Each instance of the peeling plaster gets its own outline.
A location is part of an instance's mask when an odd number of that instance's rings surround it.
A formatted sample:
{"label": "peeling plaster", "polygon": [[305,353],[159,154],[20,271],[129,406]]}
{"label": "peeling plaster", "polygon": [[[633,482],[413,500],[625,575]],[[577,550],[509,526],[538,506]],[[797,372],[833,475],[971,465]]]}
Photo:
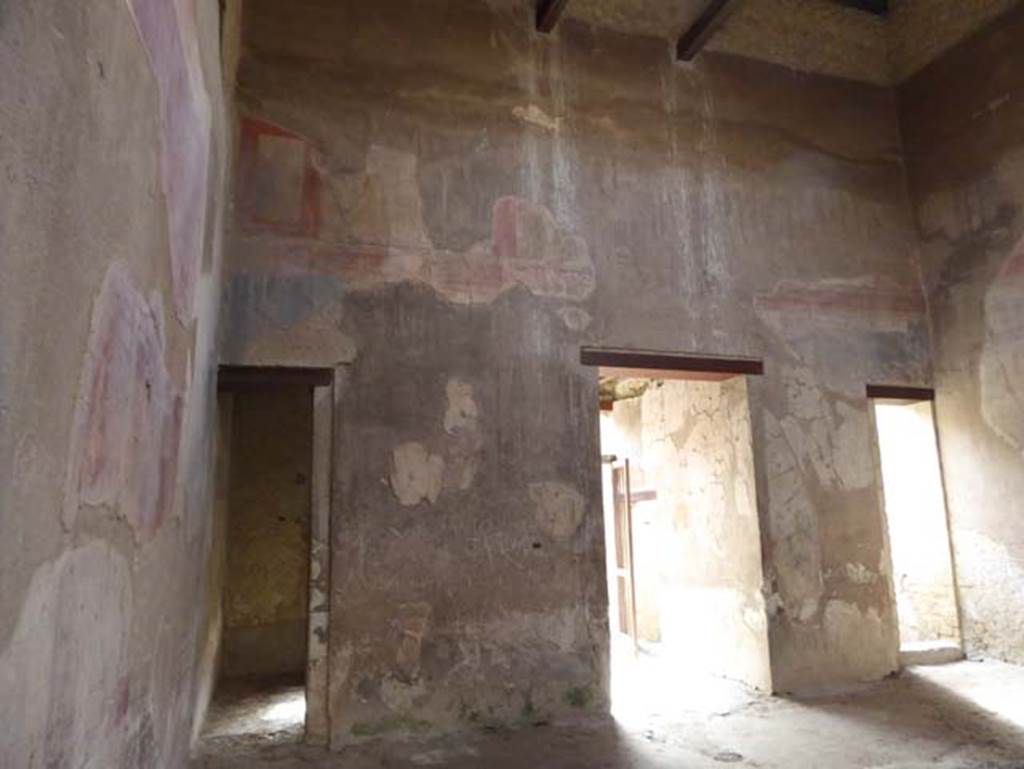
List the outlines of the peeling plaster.
{"label": "peeling plaster", "polygon": [[450,379],[446,385],[447,407],[444,418],[444,429],[448,436],[445,445],[445,487],[457,489],[463,491],[467,490],[473,485],[479,464],[483,438],[479,423],[479,409],[474,396],[474,389],[471,384],[459,379]]}
{"label": "peeling plaster", "polygon": [[560,482],[549,481],[529,484],[529,494],[534,506],[537,523],[544,532],[553,539],[561,541],[569,540],[575,533],[581,524],[585,510],[585,502],[581,494],[575,488]]}
{"label": "peeling plaster", "polygon": [[423,444],[416,442],[406,442],[396,447],[393,452],[393,464],[390,478],[392,490],[402,505],[409,506],[417,505],[422,501],[427,501],[432,504],[436,502],[441,492],[444,470],[444,459],[439,455],[430,453]]}
{"label": "peeling plaster", "polygon": [[479,415],[478,408],[474,398],[472,385],[459,379],[450,379],[446,386],[447,408],[444,419],[444,428],[447,433],[453,434],[461,430],[475,429]]}
{"label": "peeling plaster", "polygon": [[546,112],[537,105],[531,104],[525,107],[521,106],[516,106],[512,111],[514,116],[523,122],[537,126],[553,133],[558,131],[560,126],[560,119],[556,117],[551,117]]}

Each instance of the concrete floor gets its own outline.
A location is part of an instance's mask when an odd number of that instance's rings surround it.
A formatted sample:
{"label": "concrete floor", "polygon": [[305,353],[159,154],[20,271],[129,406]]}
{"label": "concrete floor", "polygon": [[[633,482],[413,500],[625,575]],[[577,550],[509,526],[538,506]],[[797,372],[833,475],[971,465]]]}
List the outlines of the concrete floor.
{"label": "concrete floor", "polygon": [[727,682],[703,683],[699,696],[651,698],[652,707],[638,707],[636,701],[616,703],[616,719],[593,717],[576,722],[493,733],[478,732],[400,742],[375,741],[334,754],[300,744],[301,698],[295,688],[263,697],[238,692],[217,702],[192,769],[310,769],[323,768],[358,769],[436,766],[457,769],[484,767],[491,769],[695,769],[724,765],[786,769],[839,769],[845,767],[884,769],[1020,769],[1024,766],[1024,668],[995,662],[961,662],[943,666],[910,668],[901,675],[851,694],[803,701],[763,696]]}
{"label": "concrete floor", "polygon": [[305,698],[303,682],[300,677],[253,681],[243,680],[223,681],[219,683],[203,729],[203,740],[215,744],[227,744],[236,739],[248,744],[285,744],[301,741],[304,732]]}

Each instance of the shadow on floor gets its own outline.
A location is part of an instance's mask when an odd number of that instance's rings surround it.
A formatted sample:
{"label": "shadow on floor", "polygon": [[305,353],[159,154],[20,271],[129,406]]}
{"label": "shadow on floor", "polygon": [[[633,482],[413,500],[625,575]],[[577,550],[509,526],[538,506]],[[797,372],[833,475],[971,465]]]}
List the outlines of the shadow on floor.
{"label": "shadow on floor", "polygon": [[[432,766],[455,769],[721,769],[723,764],[760,769],[860,769],[883,766],[887,769],[1024,769],[1024,714],[1018,715],[1013,703],[1024,711],[1024,668],[994,663],[960,663],[940,669],[915,669],[857,693],[810,701],[751,695],[726,711],[661,714],[654,712],[625,724],[597,714],[576,721],[489,733],[473,731],[403,740],[372,740],[332,753],[296,742],[207,734],[192,765],[194,769],[395,769]],[[658,692],[651,692],[651,703],[657,703]],[[672,681],[662,681],[661,688],[672,687]]]}
{"label": "shadow on floor", "polygon": [[[801,705],[830,713],[860,724],[875,734],[886,734],[903,740],[934,739],[937,728],[942,729],[949,751],[987,748],[1017,761],[1015,766],[1024,767],[1024,680],[1020,667],[996,663],[963,662],[944,666],[907,668],[895,679],[881,683],[870,695],[855,697],[835,697],[817,700],[797,700]],[[982,673],[982,665],[998,665],[1007,669],[1008,677],[1002,677],[988,668],[982,675],[970,676],[972,672]]]}

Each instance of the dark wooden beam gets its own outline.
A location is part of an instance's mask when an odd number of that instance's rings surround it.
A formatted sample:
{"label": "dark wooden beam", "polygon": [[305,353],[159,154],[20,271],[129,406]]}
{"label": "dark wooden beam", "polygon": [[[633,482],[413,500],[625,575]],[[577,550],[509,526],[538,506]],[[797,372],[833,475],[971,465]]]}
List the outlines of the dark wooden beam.
{"label": "dark wooden beam", "polygon": [[935,391],[931,388],[914,387],[898,385],[875,385],[867,384],[866,393],[868,398],[910,401],[931,401],[935,399]]}
{"label": "dark wooden beam", "polygon": [[763,375],[763,361],[751,358],[730,358],[661,352],[594,348],[583,347],[581,351],[581,364],[636,373],[637,376],[643,376],[645,371],[649,377],[651,371],[685,372],[731,376],[736,375]]}
{"label": "dark wooden beam", "polygon": [[536,16],[536,26],[538,31],[544,33],[550,33],[555,27],[563,11],[568,4],[568,0],[538,0]]}
{"label": "dark wooden beam", "polygon": [[333,381],[333,370],[329,368],[301,367],[272,367],[221,365],[218,371],[218,391],[262,390],[296,386],[313,387],[330,385]]}
{"label": "dark wooden beam", "polygon": [[680,38],[677,44],[677,59],[683,61],[689,61],[693,60],[742,0],[709,0],[704,10],[685,33]]}
{"label": "dark wooden beam", "polygon": [[859,10],[881,16],[886,15],[889,11],[889,0],[839,0],[844,5]]}

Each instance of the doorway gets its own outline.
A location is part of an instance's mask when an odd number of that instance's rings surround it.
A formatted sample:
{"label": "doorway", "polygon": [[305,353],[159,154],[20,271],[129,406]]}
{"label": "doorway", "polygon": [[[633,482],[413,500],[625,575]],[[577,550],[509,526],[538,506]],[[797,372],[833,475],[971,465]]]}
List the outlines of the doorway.
{"label": "doorway", "polygon": [[322,742],[326,741],[326,530],[328,521],[332,374],[329,370],[221,367],[218,402],[222,424],[218,463],[215,548],[220,550],[220,638],[215,687],[204,736],[212,738],[258,735],[265,740]]}
{"label": "doorway", "polygon": [[900,388],[869,387],[868,393],[872,401],[882,479],[883,500],[891,560],[891,569],[897,609],[902,664],[922,664],[954,661],[963,658],[950,540],[935,426],[931,391]]}
{"label": "doorway", "polygon": [[608,583],[612,711],[621,720],[725,706],[751,689],[771,690],[767,626],[746,375],[760,373],[748,360],[733,361],[735,370],[721,370],[722,360],[659,355],[661,359],[605,358],[599,367],[600,437]]}

